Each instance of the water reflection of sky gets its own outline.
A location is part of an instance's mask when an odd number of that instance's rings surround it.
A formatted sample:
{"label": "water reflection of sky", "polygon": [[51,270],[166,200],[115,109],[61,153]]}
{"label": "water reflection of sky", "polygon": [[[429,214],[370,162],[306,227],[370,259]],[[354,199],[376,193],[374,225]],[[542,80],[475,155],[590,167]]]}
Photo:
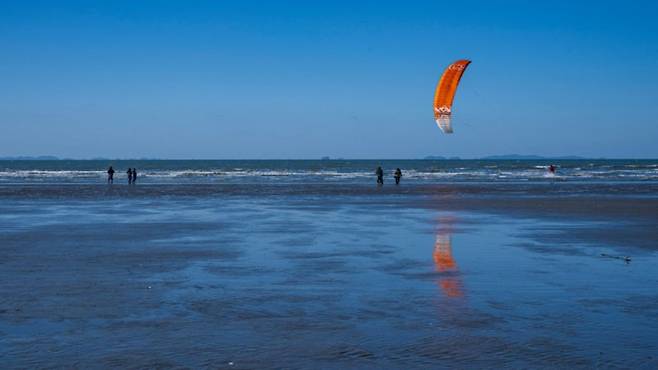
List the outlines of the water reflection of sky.
{"label": "water reflection of sky", "polygon": [[[198,333],[222,356],[240,363],[284,358],[290,362],[279,367],[327,367],[316,359],[326,357],[328,363],[369,367],[427,368],[442,364],[466,367],[484,359],[483,367],[501,364],[514,367],[567,367],[579,364],[625,367],[643,364],[658,342],[658,307],[656,257],[653,252],[635,255],[632,264],[600,257],[600,253],[617,253],[609,245],[585,245],[567,238],[565,244],[537,242],[528,233],[574,227],[578,224],[496,217],[457,212],[445,213],[401,207],[381,206],[323,197],[303,199],[279,197],[271,199],[242,198],[169,200],[158,199],[123,202],[24,202],[5,205],[3,243],[25,253],[32,251],[41,258],[52,256],[55,267],[68,262],[59,255],[93,259],[92,275],[75,275],[83,283],[100,281],[112,288],[104,293],[124,292],[127,286],[154,300],[154,307],[139,300],[122,301],[130,320],[148,324],[160,320],[179,335],[169,339],[161,326],[153,325],[146,346],[140,347],[140,331],[125,331],[140,351],[153,351],[173,343],[183,353],[196,353]],[[40,296],[40,304],[48,308],[80,304],[79,299],[92,300],[100,296],[88,289],[65,296],[41,284],[54,276],[44,272],[27,282],[5,284],[12,289]],[[104,355],[104,342],[95,338],[113,338],[119,334],[107,321],[78,334],[88,352]],[[46,320],[65,323],[53,328],[33,324],[55,339],[79,332],[79,321],[61,321],[59,310],[50,309]],[[18,344],[31,324],[0,322],[0,329]],[[260,351],[241,356],[235,344],[249,344]],[[158,274],[146,274],[141,264],[157,266]],[[15,275],[6,263],[0,269],[8,279]],[[15,294],[6,294],[10,307],[18,306]],[[368,356],[368,365],[349,356]],[[112,254],[112,263],[105,263],[101,257]],[[6,347],[8,351],[20,351],[20,347]]]}
{"label": "water reflection of sky", "polygon": [[[658,274],[653,267],[657,260],[656,253],[636,250],[637,256],[629,265],[620,260],[601,258],[600,253],[619,254],[624,253],[613,245],[589,245],[570,240],[568,232],[563,238],[544,243],[529,238],[534,231],[577,228],[578,222],[550,222],[535,220],[516,220],[499,217],[483,217],[472,230],[455,232],[446,226],[438,228],[433,259],[437,271],[454,271],[453,275],[438,277],[444,297],[461,297],[468,286],[469,307],[453,308],[448,299],[440,302],[443,312],[451,308],[460,313],[449,317],[443,322],[460,322],[467,316],[488,317],[482,328],[499,333],[501,329],[514,342],[542,342],[538,346],[540,356],[555,356],[554,352],[573,351],[586,357],[594,355],[607,358],[601,364],[641,364],[650,357],[639,358],[658,340],[658,327],[654,319],[658,313],[658,295],[655,289]],[[444,219],[439,225],[451,224]],[[461,290],[451,289],[458,283]]]}

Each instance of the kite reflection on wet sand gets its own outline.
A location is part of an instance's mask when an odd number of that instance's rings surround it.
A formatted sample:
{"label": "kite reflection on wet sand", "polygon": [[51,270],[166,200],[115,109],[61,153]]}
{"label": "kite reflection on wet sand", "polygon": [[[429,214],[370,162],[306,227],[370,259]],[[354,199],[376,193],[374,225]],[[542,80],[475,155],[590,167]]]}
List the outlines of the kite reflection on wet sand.
{"label": "kite reflection on wet sand", "polygon": [[439,279],[438,283],[445,296],[450,297],[463,297],[463,292],[462,283],[459,277],[458,267],[452,253],[452,225],[454,222],[454,217],[441,217],[439,220],[440,225],[437,231],[436,239],[433,253],[433,257],[436,270],[441,275]]}

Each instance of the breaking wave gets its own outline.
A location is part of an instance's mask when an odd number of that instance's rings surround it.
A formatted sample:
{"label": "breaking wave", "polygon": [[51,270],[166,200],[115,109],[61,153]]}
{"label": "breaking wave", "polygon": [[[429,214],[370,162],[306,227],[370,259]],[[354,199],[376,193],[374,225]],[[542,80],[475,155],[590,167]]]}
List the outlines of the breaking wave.
{"label": "breaking wave", "polygon": [[[521,182],[536,181],[540,182],[565,181],[658,181],[658,165],[653,161],[629,161],[629,163],[616,161],[580,162],[559,164],[556,175],[548,173],[545,163],[535,163],[462,160],[454,163],[431,161],[326,161],[241,161],[239,166],[230,166],[230,161],[142,161],[116,164],[115,182],[127,181],[125,170],[132,165],[138,167],[138,182],[175,184],[180,183],[242,183],[272,182],[283,183],[362,182],[373,181],[375,168],[380,164],[384,167],[387,178],[392,179],[394,169],[400,167],[403,172],[403,182],[427,183],[438,182]],[[103,183],[107,175],[105,170],[100,170],[107,164],[90,161],[70,161],[65,163],[54,161],[50,164],[14,161],[10,163],[0,162],[0,183]]]}

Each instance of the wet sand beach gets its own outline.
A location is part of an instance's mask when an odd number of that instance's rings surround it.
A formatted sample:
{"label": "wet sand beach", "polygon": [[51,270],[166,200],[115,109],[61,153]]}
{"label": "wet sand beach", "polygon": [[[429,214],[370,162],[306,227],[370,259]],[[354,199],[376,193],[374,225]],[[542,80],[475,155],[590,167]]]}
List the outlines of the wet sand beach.
{"label": "wet sand beach", "polygon": [[[658,200],[653,184],[618,186],[613,194],[605,184],[579,195],[575,184],[559,188],[548,185],[421,185],[404,187],[285,185],[220,186],[188,185],[108,186],[102,185],[0,185],[0,339],[0,355],[6,368],[386,368],[655,368],[658,364],[658,274],[657,269]],[[631,256],[630,263],[606,256]]]}

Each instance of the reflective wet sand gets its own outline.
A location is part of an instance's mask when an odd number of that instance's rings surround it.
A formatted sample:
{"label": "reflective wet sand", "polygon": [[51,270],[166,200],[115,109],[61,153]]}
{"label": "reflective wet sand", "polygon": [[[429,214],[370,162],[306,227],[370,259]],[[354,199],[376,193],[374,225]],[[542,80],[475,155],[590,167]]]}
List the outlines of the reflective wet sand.
{"label": "reflective wet sand", "polygon": [[[75,367],[153,368],[158,367],[229,368],[430,368],[452,367],[571,368],[655,368],[658,364],[658,276],[656,251],[650,247],[656,220],[641,210],[620,224],[619,211],[608,203],[590,214],[556,209],[544,218],[536,199],[521,205],[499,200],[472,200],[470,207],[458,207],[451,201],[397,194],[361,195],[190,195],[185,196],[111,195],[98,200],[42,197],[32,200],[4,196],[0,211],[0,355],[6,368]],[[620,243],[614,230],[638,230],[645,237]],[[631,255],[630,263],[600,255]]]}

